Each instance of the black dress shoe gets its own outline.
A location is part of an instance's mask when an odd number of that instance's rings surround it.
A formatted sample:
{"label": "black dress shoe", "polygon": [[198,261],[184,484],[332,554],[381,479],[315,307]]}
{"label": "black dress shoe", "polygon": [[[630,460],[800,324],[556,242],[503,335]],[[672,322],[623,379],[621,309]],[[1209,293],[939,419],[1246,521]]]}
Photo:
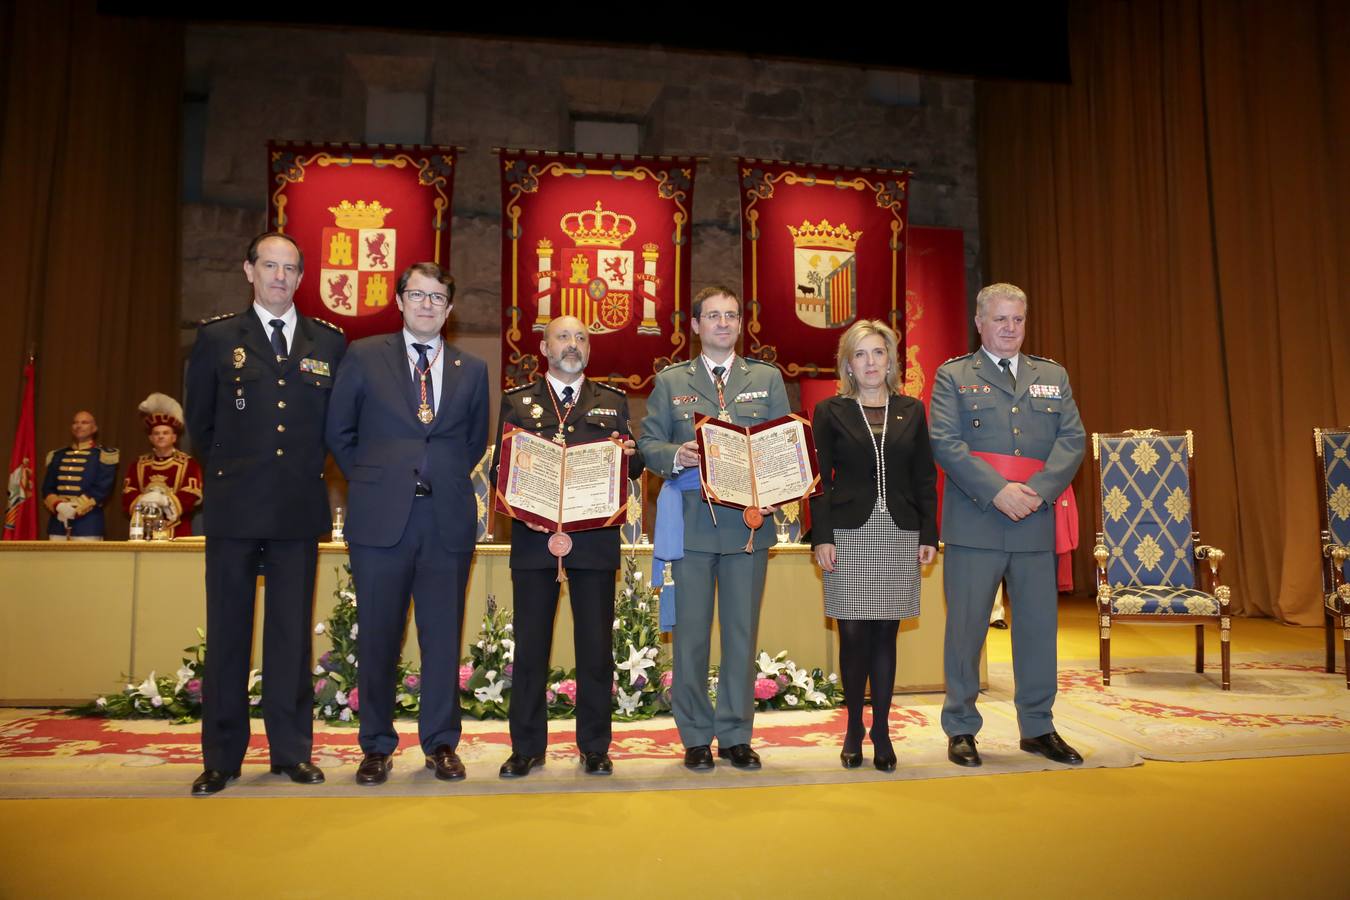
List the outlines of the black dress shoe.
{"label": "black dress shoe", "polygon": [[700,745],[687,748],[684,757],[684,767],[694,771],[709,771],[715,769],[715,763],[711,751],[710,745]]}
{"label": "black dress shoe", "polygon": [[613,768],[612,762],[607,752],[581,752],[581,758],[585,773],[589,775],[605,776],[612,774]]}
{"label": "black dress shoe", "polygon": [[991,621],[989,624],[991,628],[1002,630],[1005,630],[1009,628],[1007,621],[1003,619],[997,619]]}
{"label": "black dress shoe", "polygon": [[192,786],[191,790],[192,796],[207,796],[221,791],[227,786],[228,782],[237,779],[241,773],[237,770],[230,772],[226,772],[218,770],[207,769],[197,777]]}
{"label": "black dress shoe", "polygon": [[293,783],[310,785],[323,783],[325,779],[322,771],[310,761],[306,761],[292,765],[271,765],[271,774],[285,774]]}
{"label": "black dress shoe", "polygon": [[1083,757],[1073,748],[1064,741],[1054,730],[1043,735],[1031,738],[1023,738],[1020,742],[1020,748],[1024,751],[1041,755],[1054,762],[1070,765],[1080,765],[1083,761]]}
{"label": "black dress shoe", "polygon": [[388,754],[371,752],[364,755],[355,775],[357,784],[371,786],[385,783],[392,766],[392,759]]}
{"label": "black dress shoe", "polygon": [[730,759],[734,768],[756,770],[761,769],[761,761],[759,755],[746,744],[737,744],[724,748],[719,745],[718,754],[719,758]]}
{"label": "black dress shoe", "polygon": [[532,756],[519,754],[513,751],[509,757],[500,767],[499,776],[503,778],[526,777],[534,767],[543,767],[545,763],[545,755]]}
{"label": "black dress shoe", "polygon": [[967,734],[949,736],[948,759],[959,766],[970,767],[978,767],[982,765],[982,761],[978,752],[974,736]]}
{"label": "black dress shoe", "polygon": [[861,766],[863,755],[861,750],[856,751],[842,750],[840,754],[840,759],[842,766],[846,769],[853,769]]}
{"label": "black dress shoe", "polygon": [[436,747],[432,754],[426,758],[426,767],[433,770],[437,779],[448,781],[465,780],[466,774],[464,766],[453,748],[444,744]]}

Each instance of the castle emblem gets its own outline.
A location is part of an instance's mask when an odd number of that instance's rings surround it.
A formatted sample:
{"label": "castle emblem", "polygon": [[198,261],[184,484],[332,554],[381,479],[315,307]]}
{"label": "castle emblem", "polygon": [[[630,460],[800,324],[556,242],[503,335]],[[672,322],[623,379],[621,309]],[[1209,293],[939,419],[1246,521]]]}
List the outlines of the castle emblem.
{"label": "castle emblem", "polygon": [[343,201],[328,210],[334,216],[334,225],[323,227],[321,241],[320,297],[326,308],[339,315],[354,317],[373,314],[387,307],[395,292],[396,272],[396,229],[384,227],[386,217],[394,212],[377,201]]}

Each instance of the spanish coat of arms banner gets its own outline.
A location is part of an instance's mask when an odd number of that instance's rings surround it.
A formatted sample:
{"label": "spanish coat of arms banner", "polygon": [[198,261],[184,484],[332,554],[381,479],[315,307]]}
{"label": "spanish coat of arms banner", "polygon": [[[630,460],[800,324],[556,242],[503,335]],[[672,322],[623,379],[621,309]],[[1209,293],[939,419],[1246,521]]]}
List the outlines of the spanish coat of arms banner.
{"label": "spanish coat of arms banner", "polygon": [[738,160],[742,214],[743,288],[745,300],[744,337],[746,355],[776,364],[787,378],[829,376],[835,371],[835,353],[842,331],[858,319],[881,319],[903,334],[906,270],[908,170],[847,169],[831,166],[742,159]]}
{"label": "spanish coat of arms banner", "polygon": [[456,154],[454,147],[344,144],[304,144],[269,142],[269,226],[296,239],[305,256],[305,272],[294,299],[301,313],[322,318],[342,327],[349,340],[399,330],[402,320],[394,299],[400,272],[413,263],[431,261],[448,268],[452,193]]}
{"label": "spanish coat of arms banner", "polygon": [[591,337],[591,357],[586,377],[645,395],[656,371],[689,356],[688,315],[690,300],[690,228],[695,162],[693,158],[613,157],[499,149],[502,196],[502,382],[504,390],[531,382],[547,367],[538,352],[545,325],[554,317],[573,316],[583,322]]}

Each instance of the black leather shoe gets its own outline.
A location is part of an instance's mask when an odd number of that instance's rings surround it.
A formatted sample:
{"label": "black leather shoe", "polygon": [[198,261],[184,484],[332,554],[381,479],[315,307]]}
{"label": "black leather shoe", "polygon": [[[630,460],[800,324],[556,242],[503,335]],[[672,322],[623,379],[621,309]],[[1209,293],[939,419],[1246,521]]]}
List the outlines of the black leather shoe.
{"label": "black leather shoe", "polygon": [[715,769],[715,762],[711,752],[710,745],[700,745],[687,748],[684,757],[684,767],[694,771],[709,771]]}
{"label": "black leather shoe", "polygon": [[311,762],[307,761],[291,765],[271,765],[271,774],[285,774],[293,783],[309,785],[323,783],[325,779],[323,772]]}
{"label": "black leather shoe", "polygon": [[978,767],[982,765],[982,760],[977,750],[974,736],[967,734],[949,736],[948,758],[951,762],[960,766],[969,767]]}
{"label": "black leather shoe", "polygon": [[355,775],[356,782],[361,785],[373,786],[385,783],[392,766],[392,759],[388,754],[380,753],[366,753],[363,758]]}
{"label": "black leather shoe", "polygon": [[757,770],[761,768],[761,761],[759,755],[746,744],[737,744],[724,748],[719,745],[718,754],[719,758],[730,759],[733,766],[739,769]]}
{"label": "black leather shoe", "polygon": [[846,769],[853,769],[861,766],[863,755],[861,750],[856,751],[842,750],[840,754],[840,759],[842,766]]}
{"label": "black leather shoe", "polygon": [[519,754],[513,751],[509,757],[500,767],[499,776],[503,778],[526,777],[533,768],[545,766],[545,755],[530,756]]}
{"label": "black leather shoe", "polygon": [[432,754],[426,758],[426,767],[434,771],[436,778],[447,781],[465,780],[466,772],[462,762],[457,755],[454,749],[444,744],[436,747]]}
{"label": "black leather shoe", "polygon": [[1008,622],[1003,619],[997,619],[990,622],[990,627],[999,630],[1005,630],[1009,628]]}
{"label": "black leather shoe", "polygon": [[192,796],[207,796],[222,791],[230,781],[237,779],[240,775],[240,771],[226,772],[218,770],[207,769],[197,777],[192,786],[191,790]]}
{"label": "black leather shoe", "polygon": [[613,768],[612,761],[606,752],[581,752],[581,758],[585,773],[591,775],[606,776],[612,774]]}
{"label": "black leather shoe", "polygon": [[1073,748],[1064,741],[1054,730],[1050,732],[1033,738],[1023,738],[1020,742],[1020,747],[1023,751],[1041,755],[1054,762],[1069,765],[1080,765],[1083,761],[1083,757]]}

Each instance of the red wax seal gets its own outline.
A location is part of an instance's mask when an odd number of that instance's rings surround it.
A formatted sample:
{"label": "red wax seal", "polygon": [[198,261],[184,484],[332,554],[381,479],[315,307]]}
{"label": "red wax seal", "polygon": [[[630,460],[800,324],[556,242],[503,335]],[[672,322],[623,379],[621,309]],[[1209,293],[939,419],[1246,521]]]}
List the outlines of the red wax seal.
{"label": "red wax seal", "polygon": [[573,542],[569,534],[558,532],[551,535],[548,540],[547,545],[550,552],[555,556],[560,558],[569,554],[573,546]]}
{"label": "red wax seal", "polygon": [[763,523],[763,516],[758,508],[751,507],[744,510],[743,515],[743,520],[748,527],[752,530],[758,529]]}

